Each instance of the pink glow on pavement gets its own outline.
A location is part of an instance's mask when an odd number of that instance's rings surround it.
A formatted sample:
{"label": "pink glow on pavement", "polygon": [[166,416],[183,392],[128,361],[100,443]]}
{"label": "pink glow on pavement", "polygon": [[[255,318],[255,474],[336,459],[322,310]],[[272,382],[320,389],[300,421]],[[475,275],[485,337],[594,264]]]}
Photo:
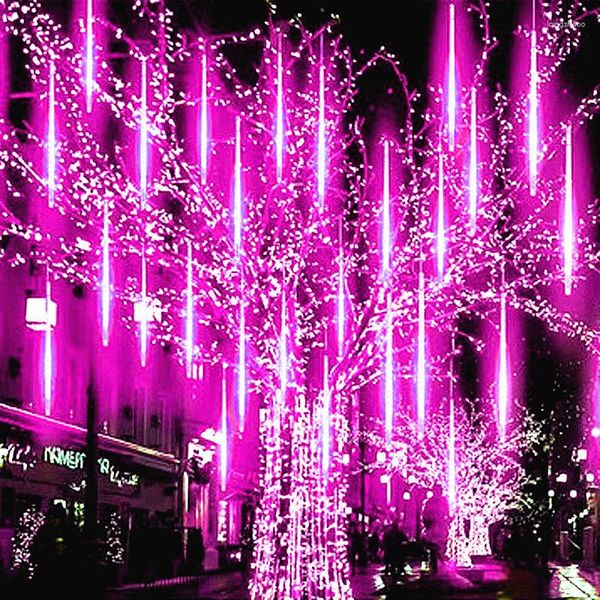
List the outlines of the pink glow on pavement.
{"label": "pink glow on pavement", "polygon": [[55,113],[56,107],[55,84],[56,73],[54,61],[51,61],[49,68],[48,109],[48,128],[47,151],[47,177],[48,199],[48,206],[53,209],[56,189],[56,156],[57,150],[56,127],[56,117]]}
{"label": "pink glow on pavement", "polygon": [[447,102],[448,141],[450,150],[454,151],[456,133],[457,111],[457,93],[456,70],[456,24],[455,5],[452,1],[449,6],[448,33],[449,37],[448,54],[448,79]]}
{"label": "pink glow on pavement", "polygon": [[573,161],[572,138],[572,126],[566,127],[565,150],[565,181],[564,200],[563,223],[563,237],[564,281],[564,293],[568,296],[572,293],[575,249],[576,244],[574,227],[573,184]]}
{"label": "pink glow on pavement", "polygon": [[206,185],[208,168],[208,148],[209,144],[208,131],[208,64],[207,50],[205,46],[202,54],[200,104],[200,125],[199,148],[201,177],[202,183]]}
{"label": "pink glow on pavement", "polygon": [[102,340],[104,347],[108,346],[109,339],[110,323],[111,297],[110,288],[111,284],[110,271],[110,223],[108,209],[108,200],[104,199],[103,218],[102,247],[102,264],[101,287],[101,313],[102,335]]}
{"label": "pink glow on pavement", "polygon": [[529,93],[528,136],[529,185],[530,195],[535,196],[537,188],[538,168],[538,149],[539,145],[538,136],[538,76],[537,53],[536,13],[535,0],[532,0],[532,27],[530,43]]}
{"label": "pink glow on pavement", "polygon": [[469,169],[469,180],[468,184],[469,192],[469,210],[470,230],[472,236],[475,232],[477,214],[478,192],[478,171],[477,134],[477,93],[476,88],[472,87],[471,92],[470,127]]}
{"label": "pink glow on pavement", "polygon": [[94,78],[94,39],[93,24],[94,20],[93,9],[93,0],[87,0],[86,6],[85,47],[85,81],[86,103],[86,109],[89,114],[92,109]]}

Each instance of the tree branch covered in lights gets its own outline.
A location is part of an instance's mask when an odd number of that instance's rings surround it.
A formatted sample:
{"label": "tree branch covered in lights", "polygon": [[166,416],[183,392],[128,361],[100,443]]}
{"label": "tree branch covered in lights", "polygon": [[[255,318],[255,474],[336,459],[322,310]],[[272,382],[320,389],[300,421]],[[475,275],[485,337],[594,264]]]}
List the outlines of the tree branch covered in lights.
{"label": "tree branch covered in lights", "polygon": [[[359,434],[369,445],[380,450],[378,460],[368,465],[370,471],[400,478],[406,485],[430,490],[438,483],[450,498],[453,521],[451,525],[448,551],[451,558],[462,564],[469,564],[469,556],[491,554],[488,532],[489,525],[506,517],[509,509],[517,507],[524,487],[533,483],[520,462],[526,451],[530,453],[540,447],[544,437],[541,425],[529,416],[509,424],[507,436],[500,440],[484,416],[488,411],[477,413],[472,405],[467,411],[463,408],[455,411],[453,425],[455,434],[454,457],[455,470],[449,467],[450,449],[448,435],[451,427],[449,413],[440,411],[431,417],[423,435],[419,430],[418,423],[407,414],[398,416],[391,445],[387,446],[381,432],[381,424],[374,422],[371,429]],[[466,520],[469,524],[469,534],[463,529]]]}
{"label": "tree branch covered in lights", "polygon": [[[516,81],[514,96],[488,84],[490,58],[499,44],[484,2],[451,2],[443,15],[449,46],[438,49],[449,69],[423,92],[412,90],[395,57],[383,50],[359,65],[331,23],[312,33],[299,23],[267,23],[246,33],[212,36],[175,31],[169,2],[138,0],[123,8],[132,19],[126,31],[102,14],[82,13],[72,36],[45,12],[41,1],[0,1],[2,27],[24,45],[35,108],[21,124],[1,118],[0,165],[7,179],[0,234],[15,241],[2,247],[0,257],[16,269],[31,263],[47,273],[45,300],[48,314],[53,282],[60,279],[98,292],[101,315],[98,338],[108,347],[116,321],[138,339],[143,369],[154,344],[173,347],[189,378],[197,366],[227,364],[235,368],[236,419],[227,414],[227,387],[223,376],[221,485],[227,488],[228,423],[243,431],[247,400],[261,401],[260,432],[262,451],[261,499],[255,529],[255,566],[251,589],[253,599],[349,598],[345,521],[350,407],[360,390],[383,384],[369,399],[380,403],[385,432],[369,427],[362,434],[394,458],[385,468],[424,483],[448,479],[448,413],[433,414],[428,389],[450,382],[451,340],[462,334],[459,316],[468,315],[486,325],[470,340],[481,355],[501,354],[498,380],[492,387],[498,398],[498,428],[469,419],[457,401],[455,433],[456,487],[460,513],[476,525],[471,550],[487,550],[482,519],[499,518],[524,480],[519,454],[532,434],[528,423],[511,428],[506,421],[513,399],[511,352],[519,342],[509,328],[514,315],[528,314],[597,352],[598,328],[573,316],[566,300],[599,264],[599,253],[588,236],[581,182],[586,175],[575,158],[585,124],[600,111],[600,87],[542,122],[538,109],[557,103],[556,78],[560,67],[581,43],[579,28],[552,26],[564,19],[581,24],[599,16],[580,2],[547,2],[515,33],[530,66],[527,81]],[[364,74],[382,68],[400,89],[401,130],[383,121],[376,141],[367,140],[355,103]],[[465,61],[459,35],[474,18],[481,36],[466,79],[456,82],[457,61]],[[229,58],[232,48],[254,56],[255,77],[243,77]],[[45,351],[51,352],[51,326],[47,315]],[[416,391],[403,399],[400,392],[414,379]]]}

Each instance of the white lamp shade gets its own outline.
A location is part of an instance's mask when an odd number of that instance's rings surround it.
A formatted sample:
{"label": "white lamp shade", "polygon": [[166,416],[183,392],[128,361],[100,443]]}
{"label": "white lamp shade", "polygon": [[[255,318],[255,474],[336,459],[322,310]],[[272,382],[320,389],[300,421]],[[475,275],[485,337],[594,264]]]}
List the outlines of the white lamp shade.
{"label": "white lamp shade", "polygon": [[46,330],[48,326],[52,329],[56,326],[57,318],[57,304],[53,301],[44,297],[29,297],[26,302],[26,311],[25,320],[28,327],[34,330]]}
{"label": "white lamp shade", "polygon": [[147,322],[155,321],[160,323],[162,319],[162,311],[160,301],[157,299],[146,299],[146,301],[139,301],[134,303],[134,322],[140,323],[144,314],[144,310],[146,313],[146,318]]}

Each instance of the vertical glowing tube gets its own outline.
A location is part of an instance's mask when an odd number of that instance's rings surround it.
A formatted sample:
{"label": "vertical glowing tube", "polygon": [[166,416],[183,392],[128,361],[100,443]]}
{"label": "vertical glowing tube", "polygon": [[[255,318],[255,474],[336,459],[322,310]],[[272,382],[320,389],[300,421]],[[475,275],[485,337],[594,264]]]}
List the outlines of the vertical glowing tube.
{"label": "vertical glowing tube", "polygon": [[185,345],[186,355],[186,374],[189,379],[192,376],[193,366],[194,332],[193,287],[192,248],[192,243],[188,240],[187,255],[187,270],[186,293],[186,310],[185,333],[186,341]]}
{"label": "vertical glowing tube", "polygon": [[208,105],[207,82],[208,77],[207,56],[207,50],[205,45],[202,57],[202,63],[200,109],[200,167],[202,184],[206,184],[207,179],[208,159]]}
{"label": "vertical glowing tube", "polygon": [[444,183],[443,154],[440,147],[438,158],[438,196],[437,219],[436,246],[437,270],[438,278],[443,279],[445,267],[446,241],[445,232],[445,208]]}
{"label": "vertical glowing tube", "polygon": [[529,173],[529,187],[531,197],[536,194],[538,170],[537,160],[538,150],[538,88],[537,45],[535,0],[532,0],[532,27],[530,43],[530,62],[529,85],[528,147]]}
{"label": "vertical glowing tube", "polygon": [[450,402],[449,431],[448,448],[449,455],[448,458],[448,496],[450,507],[453,510],[456,504],[456,450],[455,446],[456,442],[455,437],[454,399],[451,393]]}
{"label": "vertical glowing tube", "polygon": [[331,399],[331,394],[329,386],[329,376],[328,357],[324,356],[323,373],[323,402],[322,425],[322,469],[324,476],[328,476],[330,464],[331,440],[331,433],[330,429],[331,425],[330,421]]}
{"label": "vertical glowing tube", "polygon": [[382,219],[382,237],[381,241],[382,249],[382,267],[384,278],[389,277],[390,261],[391,220],[390,211],[390,187],[389,142],[385,139],[384,147],[383,182],[383,196]]}
{"label": "vertical glowing tube", "polygon": [[148,172],[148,134],[147,111],[147,62],[144,56],[141,65],[141,101],[140,118],[139,163],[139,174],[142,210],[146,208],[147,196]]}
{"label": "vertical glowing tube", "polygon": [[565,295],[570,295],[572,291],[573,277],[574,253],[575,236],[574,231],[573,198],[573,166],[572,143],[572,126],[569,125],[566,130],[565,169],[565,186],[564,205],[563,228],[564,277],[564,289]]}
{"label": "vertical glowing tube", "polygon": [[149,310],[147,294],[147,271],[146,262],[145,249],[143,247],[142,252],[141,292],[140,331],[140,350],[141,366],[146,367],[147,355],[148,327]]}
{"label": "vertical glowing tube", "polygon": [[456,88],[456,45],[455,36],[456,32],[455,13],[455,4],[452,2],[449,7],[449,37],[448,60],[448,96],[447,107],[448,113],[447,117],[448,121],[448,139],[450,151],[454,150],[456,130],[456,111],[457,107]]}
{"label": "vertical glowing tube", "polygon": [[94,77],[94,56],[93,9],[93,0],[87,0],[86,21],[85,63],[85,78],[86,106],[87,112],[90,113],[92,108]]}
{"label": "vertical glowing tube", "polygon": [[321,37],[321,52],[319,70],[319,107],[318,130],[318,145],[317,168],[319,207],[322,211],[324,207],[325,191],[326,169],[326,156],[327,152],[326,143],[325,99],[325,68],[323,62],[323,41]]}
{"label": "vertical glowing tube", "polygon": [[48,204],[51,209],[54,205],[55,194],[56,188],[56,141],[55,100],[55,66],[52,60],[49,67],[48,113],[48,137],[47,160],[47,176],[48,198]]}
{"label": "vertical glowing tube", "polygon": [[419,276],[418,301],[418,323],[417,356],[417,413],[419,430],[422,435],[425,425],[426,395],[425,334],[425,292],[424,273],[420,269]]}
{"label": "vertical glowing tube", "polygon": [[286,308],[285,291],[282,296],[282,303],[281,328],[279,346],[279,375],[282,398],[285,396],[287,385],[288,363],[287,352],[287,336],[286,313]]}
{"label": "vertical glowing tube", "polygon": [[477,211],[478,179],[477,166],[478,162],[477,149],[477,93],[474,86],[471,91],[470,133],[470,146],[469,169],[469,206],[470,228],[471,234],[474,234],[476,225]]}
{"label": "vertical glowing tube", "polygon": [[499,362],[498,379],[498,409],[499,431],[501,439],[504,439],[506,432],[508,409],[509,393],[508,370],[507,324],[506,309],[506,295],[503,290],[501,295],[500,318]]}
{"label": "vertical glowing tube", "polygon": [[227,401],[226,378],[226,369],[224,367],[222,377],[222,395],[221,418],[221,436],[220,459],[220,479],[221,491],[224,492],[226,488],[227,484],[228,454],[228,438],[227,415]]}
{"label": "vertical glowing tube", "polygon": [[238,414],[240,431],[243,431],[245,426],[246,410],[246,339],[244,303],[243,305],[243,298],[240,304],[240,318],[239,341],[238,385]]}
{"label": "vertical glowing tube", "polygon": [[277,180],[279,183],[282,179],[284,148],[284,118],[283,95],[283,75],[282,52],[282,44],[281,35],[279,35],[279,46],[277,56],[277,78],[276,101],[276,158]]}
{"label": "vertical glowing tube", "polygon": [[49,270],[47,270],[46,291],[46,327],[44,331],[44,411],[46,416],[51,415],[52,401],[53,377],[52,335],[50,314],[51,300],[51,286],[49,274]]}
{"label": "vertical glowing tube", "polygon": [[391,292],[388,291],[387,300],[387,316],[385,346],[384,369],[384,395],[385,413],[384,417],[385,425],[386,444],[389,446],[391,442],[393,422],[394,407],[393,354],[393,330],[392,319]]}
{"label": "vertical glowing tube", "polygon": [[241,153],[241,128],[240,117],[236,117],[235,132],[235,150],[234,173],[234,205],[233,209],[234,229],[234,242],[236,257],[239,258],[241,246],[242,224],[242,176]]}
{"label": "vertical glowing tube", "polygon": [[340,246],[338,272],[337,310],[337,330],[338,352],[338,357],[342,356],[344,347],[345,327],[345,303],[344,284],[343,261],[343,252]]}
{"label": "vertical glowing tube", "polygon": [[109,340],[110,316],[110,237],[108,207],[108,200],[105,198],[104,205],[103,223],[102,246],[102,268],[101,291],[102,340],[104,346],[107,347]]}

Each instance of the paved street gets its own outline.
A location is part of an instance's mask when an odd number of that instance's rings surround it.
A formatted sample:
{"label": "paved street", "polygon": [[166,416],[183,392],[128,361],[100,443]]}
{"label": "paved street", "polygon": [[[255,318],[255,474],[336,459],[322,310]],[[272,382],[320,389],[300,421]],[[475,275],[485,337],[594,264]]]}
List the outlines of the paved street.
{"label": "paved street", "polygon": [[[417,576],[387,593],[383,590],[380,569],[373,567],[355,575],[352,579],[355,600],[409,599],[414,600],[460,600],[464,599],[479,600],[532,600],[539,599],[560,600],[597,600],[600,596],[599,592],[600,576],[596,576],[596,586],[592,585],[593,577],[587,574],[585,579],[576,566],[562,567],[553,567],[548,577],[520,569],[508,569],[500,563],[488,563],[457,572],[443,572],[437,575]],[[108,600],[207,600],[220,599],[243,600],[247,598],[247,582],[241,573],[219,573],[199,578],[190,578],[167,582],[157,582],[148,586],[130,586],[109,592]]]}

